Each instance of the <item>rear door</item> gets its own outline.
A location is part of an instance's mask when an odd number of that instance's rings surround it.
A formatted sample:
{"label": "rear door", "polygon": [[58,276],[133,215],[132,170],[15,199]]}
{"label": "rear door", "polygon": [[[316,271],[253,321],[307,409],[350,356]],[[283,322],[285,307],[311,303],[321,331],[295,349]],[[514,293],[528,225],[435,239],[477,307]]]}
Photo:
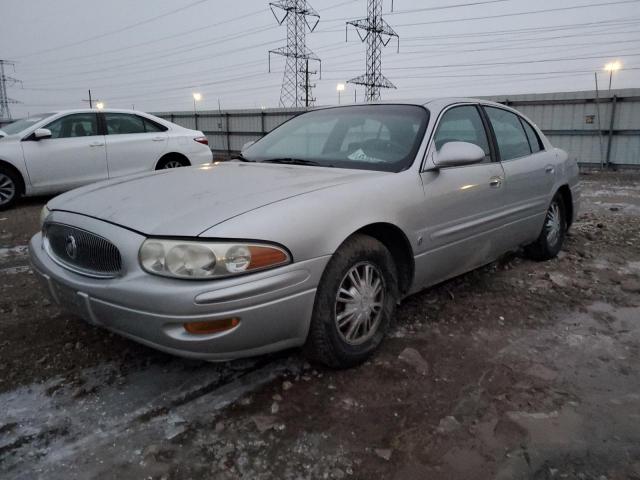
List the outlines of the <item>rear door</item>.
{"label": "rear door", "polygon": [[141,116],[128,113],[104,112],[104,118],[106,129],[106,141],[107,159],[109,170],[109,177],[112,178],[155,169],[158,160],[166,148],[167,138],[166,128]]}
{"label": "rear door", "polygon": [[547,152],[535,131],[525,119],[508,110],[491,106],[483,106],[494,134],[500,160],[505,173],[505,200],[509,206],[509,215],[507,219],[509,226],[509,234],[520,242],[532,241],[540,233],[554,184],[555,156],[553,152]]}
{"label": "rear door", "polygon": [[425,192],[425,199],[422,238],[422,249],[416,260],[416,274],[421,285],[429,285],[470,270],[491,261],[500,251],[500,245],[493,241],[495,231],[501,227],[505,201],[503,185],[504,174],[501,164],[497,161],[486,123],[477,104],[463,104],[450,107],[441,114],[428,155],[432,154],[448,142],[459,141],[474,143],[484,150],[485,158],[482,163],[464,166],[443,168],[436,170],[425,169],[421,174]]}
{"label": "rear door", "polygon": [[99,131],[97,114],[93,112],[85,112],[66,115],[54,120],[41,128],[49,129],[52,133],[51,138],[36,140],[30,137],[22,141],[21,144],[31,183],[34,189],[40,192],[50,192],[61,191],[108,178],[104,135]]}

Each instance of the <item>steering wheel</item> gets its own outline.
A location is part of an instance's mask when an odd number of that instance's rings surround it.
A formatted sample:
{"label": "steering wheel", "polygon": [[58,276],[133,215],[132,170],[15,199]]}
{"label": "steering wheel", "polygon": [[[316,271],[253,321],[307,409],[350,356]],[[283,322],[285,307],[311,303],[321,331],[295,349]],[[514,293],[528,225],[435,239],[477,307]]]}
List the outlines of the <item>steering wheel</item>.
{"label": "steering wheel", "polygon": [[361,143],[361,149],[369,156],[374,157],[373,152],[380,153],[380,152],[389,153],[389,152],[402,153],[406,148],[405,146],[397,142],[390,140],[372,139],[368,139]]}

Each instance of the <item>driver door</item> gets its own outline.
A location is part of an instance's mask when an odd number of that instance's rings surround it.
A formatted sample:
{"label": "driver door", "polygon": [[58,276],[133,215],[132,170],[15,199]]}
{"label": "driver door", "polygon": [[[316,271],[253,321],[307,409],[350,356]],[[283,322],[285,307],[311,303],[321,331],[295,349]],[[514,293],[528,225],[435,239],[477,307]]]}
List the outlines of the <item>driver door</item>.
{"label": "driver door", "polygon": [[[416,260],[416,284],[422,286],[431,285],[490,262],[500,250],[499,242],[495,242],[495,231],[501,227],[501,212],[505,210],[504,172],[500,163],[496,161],[489,131],[476,104],[463,104],[450,107],[441,115],[430,146],[426,167],[421,174],[425,195],[424,213],[420,235],[422,242]],[[446,143],[453,141],[469,142],[481,147],[485,153],[485,158],[480,164],[434,169],[430,157]]]}
{"label": "driver door", "polygon": [[104,136],[99,132],[97,115],[93,112],[71,114],[61,117],[42,127],[53,132],[50,138],[35,140],[29,137],[21,142],[25,161],[31,183],[34,189],[41,193],[62,191],[108,178],[105,143]]}

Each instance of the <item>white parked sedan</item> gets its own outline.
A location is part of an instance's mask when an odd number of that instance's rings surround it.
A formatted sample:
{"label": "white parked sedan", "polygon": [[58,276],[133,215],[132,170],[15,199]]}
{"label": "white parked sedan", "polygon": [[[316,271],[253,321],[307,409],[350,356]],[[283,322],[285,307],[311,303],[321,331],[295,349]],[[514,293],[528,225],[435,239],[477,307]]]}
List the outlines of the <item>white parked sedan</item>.
{"label": "white parked sedan", "polygon": [[185,128],[146,113],[128,110],[104,110],[78,109],[38,115],[3,126],[4,137],[0,137],[0,210],[9,207],[21,196],[56,193],[101,180],[153,170],[212,163],[212,155],[207,139],[202,132]]}

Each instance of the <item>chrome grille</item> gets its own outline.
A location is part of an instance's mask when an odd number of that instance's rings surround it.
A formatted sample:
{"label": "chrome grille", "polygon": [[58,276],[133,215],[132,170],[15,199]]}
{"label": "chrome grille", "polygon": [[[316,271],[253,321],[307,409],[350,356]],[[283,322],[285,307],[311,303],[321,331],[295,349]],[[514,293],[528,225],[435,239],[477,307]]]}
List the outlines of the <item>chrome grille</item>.
{"label": "chrome grille", "polygon": [[56,261],[66,267],[79,273],[99,277],[114,277],[121,271],[122,265],[121,255],[117,247],[104,238],[90,232],[69,225],[54,223],[49,223],[44,226],[45,245],[50,256]]}

